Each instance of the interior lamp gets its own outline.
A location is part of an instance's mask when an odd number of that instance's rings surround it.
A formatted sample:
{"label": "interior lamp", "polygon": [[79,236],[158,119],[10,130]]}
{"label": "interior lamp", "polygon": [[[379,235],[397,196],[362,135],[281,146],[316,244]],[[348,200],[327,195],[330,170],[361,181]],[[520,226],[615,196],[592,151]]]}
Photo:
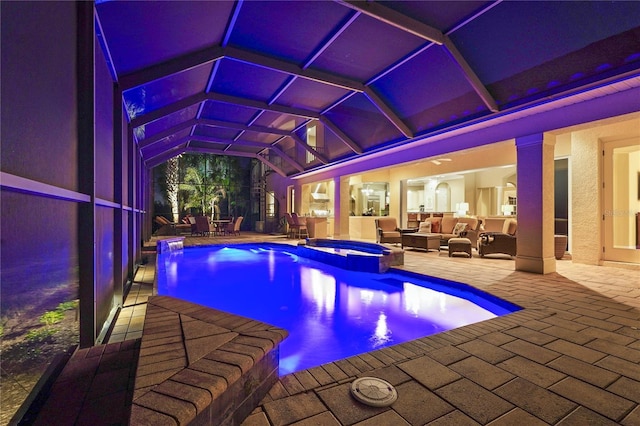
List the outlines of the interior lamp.
{"label": "interior lamp", "polygon": [[512,205],[502,205],[502,209],[503,215],[508,216],[514,215],[513,214],[514,210],[514,206]]}

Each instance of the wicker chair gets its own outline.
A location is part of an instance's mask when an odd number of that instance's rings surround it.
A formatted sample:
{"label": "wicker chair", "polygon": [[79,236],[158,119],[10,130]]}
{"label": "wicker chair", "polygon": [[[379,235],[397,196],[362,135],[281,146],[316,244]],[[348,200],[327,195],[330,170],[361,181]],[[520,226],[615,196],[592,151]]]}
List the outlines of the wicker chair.
{"label": "wicker chair", "polygon": [[490,254],[506,254],[512,256],[516,256],[517,241],[516,236],[505,233],[497,232],[486,232],[481,234],[480,233],[478,244],[478,251],[481,257]]}
{"label": "wicker chair", "polygon": [[224,231],[225,235],[240,235],[240,226],[243,220],[243,216],[239,216],[233,220],[228,223]]}

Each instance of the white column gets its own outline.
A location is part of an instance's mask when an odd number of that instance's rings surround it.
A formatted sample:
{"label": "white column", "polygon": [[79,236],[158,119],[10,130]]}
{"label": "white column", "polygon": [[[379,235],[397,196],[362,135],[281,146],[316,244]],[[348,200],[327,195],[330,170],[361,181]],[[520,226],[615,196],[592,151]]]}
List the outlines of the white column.
{"label": "white column", "polygon": [[337,176],[339,177],[334,177],[334,194],[335,200],[334,204],[335,208],[334,218],[333,237],[337,239],[349,239],[349,214],[350,210],[349,183],[349,178]]}
{"label": "white column", "polygon": [[554,255],[554,155],[555,136],[543,134],[535,134],[527,136],[516,138],[517,158],[517,245],[516,270],[545,274],[556,272],[556,261]]}
{"label": "white column", "polygon": [[302,208],[302,186],[299,181],[295,181],[294,186],[294,196],[293,205],[294,209],[293,211],[298,214],[302,214],[301,210]]}

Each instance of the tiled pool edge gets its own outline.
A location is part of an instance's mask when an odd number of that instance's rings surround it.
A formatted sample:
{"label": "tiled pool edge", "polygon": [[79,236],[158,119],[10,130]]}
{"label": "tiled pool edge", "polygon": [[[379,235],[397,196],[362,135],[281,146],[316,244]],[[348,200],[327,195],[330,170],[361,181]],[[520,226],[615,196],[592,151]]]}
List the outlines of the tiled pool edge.
{"label": "tiled pool edge", "polygon": [[130,422],[137,425],[154,424],[239,424],[258,404],[278,380],[279,353],[278,345],[288,335],[285,330],[253,320],[166,296],[153,296],[149,298],[136,375]]}

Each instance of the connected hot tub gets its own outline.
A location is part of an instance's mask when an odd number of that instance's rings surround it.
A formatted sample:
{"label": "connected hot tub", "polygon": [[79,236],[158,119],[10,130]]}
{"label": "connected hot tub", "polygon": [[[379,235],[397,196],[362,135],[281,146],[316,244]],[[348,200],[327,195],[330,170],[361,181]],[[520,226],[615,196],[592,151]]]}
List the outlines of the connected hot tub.
{"label": "connected hot tub", "polygon": [[367,272],[383,273],[387,271],[391,265],[403,265],[403,251],[400,249],[395,249],[378,244],[358,241],[325,239],[308,238],[305,243],[301,243],[297,248],[297,255],[303,257],[329,264],[343,269]]}

